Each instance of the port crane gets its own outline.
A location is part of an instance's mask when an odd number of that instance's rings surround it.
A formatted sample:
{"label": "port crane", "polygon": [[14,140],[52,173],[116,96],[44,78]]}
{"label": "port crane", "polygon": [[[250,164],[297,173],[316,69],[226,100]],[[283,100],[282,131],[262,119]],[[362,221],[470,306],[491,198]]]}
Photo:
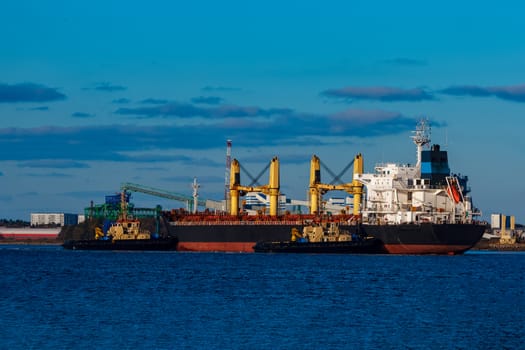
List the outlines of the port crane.
{"label": "port crane", "polygon": [[[133,183],[126,182],[121,184],[121,190],[124,191],[138,192],[150,195],[177,201],[185,202],[190,211],[196,209],[196,206],[206,206],[206,200],[197,199],[196,202],[194,197],[187,196],[179,193],[173,192],[151,187]],[[195,179],[193,183],[196,183]]]}
{"label": "port crane", "polygon": [[138,184],[126,182],[121,184],[121,192],[115,196],[106,196],[106,203],[99,205],[94,205],[91,201],[91,206],[85,209],[85,214],[87,218],[103,218],[111,220],[116,220],[119,218],[126,220],[128,214],[135,218],[147,218],[151,217],[155,218],[156,228],[157,233],[159,230],[159,219],[161,216],[162,209],[159,204],[154,208],[136,208],[129,202],[130,192],[137,192],[187,203],[187,207],[195,212],[199,205],[213,208],[217,207],[217,202],[206,200],[199,200],[197,191],[199,186],[195,178],[192,184],[193,190],[193,197],[177,193]]}
{"label": "port crane", "polygon": [[195,212],[199,206],[203,206],[207,208],[218,209],[222,207],[222,203],[216,201],[201,199],[198,198],[198,191],[199,185],[195,177],[192,184],[193,192],[193,196],[189,196],[182,194],[170,191],[168,191],[156,188],[128,182],[121,184],[121,191],[127,191],[138,192],[167,199],[174,200],[186,203],[187,207],[190,212]]}

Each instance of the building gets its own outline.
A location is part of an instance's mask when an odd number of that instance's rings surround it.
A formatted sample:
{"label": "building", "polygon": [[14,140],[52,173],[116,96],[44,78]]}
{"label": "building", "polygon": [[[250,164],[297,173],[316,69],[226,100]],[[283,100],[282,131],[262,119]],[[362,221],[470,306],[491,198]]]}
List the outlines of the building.
{"label": "building", "polygon": [[31,218],[30,223],[32,227],[45,226],[57,226],[74,225],[78,224],[78,214],[58,213],[31,213]]}
{"label": "building", "polygon": [[[242,209],[252,214],[259,212],[265,213],[269,212],[269,196],[263,193],[257,192],[248,192],[245,197],[244,201],[242,203]],[[347,197],[331,197],[324,201],[322,204],[323,211],[327,213],[338,214],[344,211],[350,213],[353,207],[353,197],[345,196]],[[283,193],[279,197],[279,213],[284,213],[287,209],[294,213],[298,213],[302,212],[301,207],[308,208],[310,203],[307,201],[288,199]]]}

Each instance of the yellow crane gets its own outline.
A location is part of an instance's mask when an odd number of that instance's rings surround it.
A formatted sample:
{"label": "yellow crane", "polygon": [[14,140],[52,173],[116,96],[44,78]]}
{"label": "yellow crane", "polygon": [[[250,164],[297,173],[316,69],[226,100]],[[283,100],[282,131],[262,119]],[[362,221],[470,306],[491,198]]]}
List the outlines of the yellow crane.
{"label": "yellow crane", "polygon": [[310,214],[319,214],[319,205],[323,194],[329,191],[339,190],[340,191],[344,191],[354,196],[353,205],[353,214],[357,216],[360,212],[361,199],[363,192],[363,185],[355,179],[356,174],[362,174],[364,169],[363,162],[363,158],[361,154],[357,154],[354,159],[353,166],[354,166],[353,170],[354,178],[352,182],[337,185],[331,184],[325,184],[321,183],[320,168],[320,160],[316,155],[312,155],[310,171],[310,185],[309,189],[310,197]]}
{"label": "yellow crane", "polygon": [[242,186],[240,182],[240,165],[237,159],[233,159],[231,163],[230,180],[230,215],[239,215],[239,198],[242,192],[261,192],[269,196],[270,206],[270,216],[278,216],[278,202],[280,191],[279,161],[277,157],[275,157],[270,161],[269,182],[267,185],[253,187],[251,186]]}
{"label": "yellow crane", "polygon": [[511,245],[516,243],[515,228],[515,218],[514,216],[510,216],[510,231],[507,231],[506,226],[506,216],[502,214],[501,219],[502,223],[501,225],[500,240],[500,244],[509,244]]}

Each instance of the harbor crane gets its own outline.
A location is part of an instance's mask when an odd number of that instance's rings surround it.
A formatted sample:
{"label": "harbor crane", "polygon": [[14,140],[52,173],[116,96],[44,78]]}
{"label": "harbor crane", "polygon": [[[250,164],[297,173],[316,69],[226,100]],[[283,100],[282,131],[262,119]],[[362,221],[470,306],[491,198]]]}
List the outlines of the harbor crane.
{"label": "harbor crane", "polygon": [[167,199],[174,200],[186,203],[188,209],[191,213],[197,211],[198,206],[202,206],[206,208],[210,208],[216,210],[222,208],[222,203],[217,201],[201,199],[198,198],[198,193],[197,189],[200,187],[195,178],[192,184],[193,196],[189,196],[182,194],[151,187],[133,183],[129,183],[129,182],[121,184],[121,191],[129,191],[138,192]]}

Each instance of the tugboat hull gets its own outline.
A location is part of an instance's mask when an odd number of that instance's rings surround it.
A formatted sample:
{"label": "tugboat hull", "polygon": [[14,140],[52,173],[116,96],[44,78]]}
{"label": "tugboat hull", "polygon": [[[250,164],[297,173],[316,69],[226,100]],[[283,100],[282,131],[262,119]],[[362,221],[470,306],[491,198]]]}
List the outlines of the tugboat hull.
{"label": "tugboat hull", "polygon": [[380,240],[371,237],[366,239],[355,241],[329,242],[311,242],[285,241],[277,242],[263,241],[256,243],[253,249],[255,252],[264,253],[304,253],[315,254],[319,253],[326,254],[382,254],[386,252],[382,243]]}
{"label": "tugboat hull", "polygon": [[115,241],[107,240],[69,240],[64,242],[62,246],[66,249],[75,250],[112,250],[135,251],[170,251],[177,250],[178,240],[176,237],[170,237],[166,238],[137,240],[113,240]]}

